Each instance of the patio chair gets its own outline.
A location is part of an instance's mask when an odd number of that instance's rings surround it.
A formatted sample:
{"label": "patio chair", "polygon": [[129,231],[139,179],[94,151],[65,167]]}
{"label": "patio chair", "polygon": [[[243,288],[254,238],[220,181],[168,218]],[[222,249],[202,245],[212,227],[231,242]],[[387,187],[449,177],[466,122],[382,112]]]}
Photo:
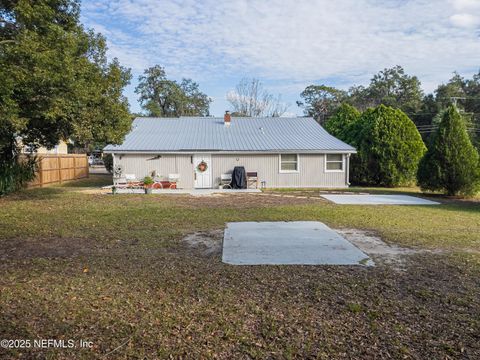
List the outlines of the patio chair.
{"label": "patio chair", "polygon": [[143,183],[136,178],[135,174],[125,174],[126,188],[132,190],[139,189],[143,189]]}
{"label": "patio chair", "polygon": [[152,188],[157,189],[162,189],[164,188],[163,184],[164,186],[165,181],[160,177],[156,175],[153,177],[154,183],[152,186]]}
{"label": "patio chair", "polygon": [[126,177],[114,177],[113,180],[113,186],[117,187],[118,188],[123,188],[127,186],[127,182],[125,178]]}
{"label": "patio chair", "polygon": [[178,182],[180,181],[180,174],[176,173],[170,173],[172,174],[168,174],[168,180],[170,184],[170,189],[177,189]]}
{"label": "patio chair", "polygon": [[256,172],[247,172],[247,188],[251,188],[253,186],[254,188],[258,188],[258,173]]}
{"label": "patio chair", "polygon": [[116,175],[115,173],[116,177],[115,175],[113,179],[113,184],[115,187],[124,189],[129,188],[130,184],[135,177],[134,175],[130,174],[120,175]]}
{"label": "patio chair", "polygon": [[220,185],[222,189],[223,189],[227,188],[232,189],[231,183],[232,181],[232,174],[221,174],[220,181]]}

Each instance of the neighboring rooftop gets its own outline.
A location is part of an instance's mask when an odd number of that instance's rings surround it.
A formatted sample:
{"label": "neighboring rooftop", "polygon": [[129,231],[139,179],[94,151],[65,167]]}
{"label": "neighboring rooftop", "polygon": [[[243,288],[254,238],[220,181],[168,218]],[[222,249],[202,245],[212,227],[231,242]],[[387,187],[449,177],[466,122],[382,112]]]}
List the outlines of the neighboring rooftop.
{"label": "neighboring rooftop", "polygon": [[243,151],[282,152],[296,151],[315,152],[334,152],[355,152],[354,148],[331,135],[312,118],[231,118],[231,126],[225,126],[223,118],[203,117],[154,118],[135,118],[132,126],[132,130],[121,145],[108,145],[103,151],[110,152],[180,152],[203,151],[214,152],[218,151],[239,152]]}

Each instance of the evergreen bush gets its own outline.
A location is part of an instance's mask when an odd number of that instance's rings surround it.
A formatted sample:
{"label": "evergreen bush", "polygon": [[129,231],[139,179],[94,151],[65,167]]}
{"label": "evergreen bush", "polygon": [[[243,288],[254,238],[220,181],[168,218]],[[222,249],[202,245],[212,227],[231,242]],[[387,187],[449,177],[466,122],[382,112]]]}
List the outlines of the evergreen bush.
{"label": "evergreen bush", "polygon": [[479,155],[472,143],[466,129],[465,123],[456,108],[452,105],[444,113],[438,128],[432,139],[427,152],[421,161],[418,172],[418,183],[423,190],[436,191],[440,191],[448,195],[471,195],[475,193],[479,190],[480,182],[480,174]]}
{"label": "evergreen bush", "polygon": [[353,125],[345,141],[356,147],[358,153],[351,157],[351,174],[352,182],[364,185],[385,186],[389,187],[410,185],[415,184],[419,161],[427,150],[415,125],[403,111],[382,105],[375,108],[367,109]]}

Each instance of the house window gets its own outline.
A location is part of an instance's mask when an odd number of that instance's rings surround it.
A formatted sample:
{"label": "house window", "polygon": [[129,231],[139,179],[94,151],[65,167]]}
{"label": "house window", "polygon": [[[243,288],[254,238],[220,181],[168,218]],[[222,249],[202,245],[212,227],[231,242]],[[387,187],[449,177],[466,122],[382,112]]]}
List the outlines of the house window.
{"label": "house window", "polygon": [[280,157],[280,172],[298,172],[298,154],[281,154]]}
{"label": "house window", "polygon": [[341,154],[327,154],[326,157],[326,171],[338,172],[342,172],[344,169],[344,156]]}

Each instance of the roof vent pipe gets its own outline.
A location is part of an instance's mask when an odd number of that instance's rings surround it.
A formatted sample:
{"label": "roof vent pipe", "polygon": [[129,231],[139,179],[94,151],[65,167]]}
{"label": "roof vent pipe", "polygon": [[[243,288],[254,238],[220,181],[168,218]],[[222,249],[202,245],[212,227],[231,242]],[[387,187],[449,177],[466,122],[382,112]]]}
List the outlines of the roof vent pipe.
{"label": "roof vent pipe", "polygon": [[231,122],[231,118],[230,113],[229,111],[225,111],[224,120],[225,127],[226,126],[230,126]]}

